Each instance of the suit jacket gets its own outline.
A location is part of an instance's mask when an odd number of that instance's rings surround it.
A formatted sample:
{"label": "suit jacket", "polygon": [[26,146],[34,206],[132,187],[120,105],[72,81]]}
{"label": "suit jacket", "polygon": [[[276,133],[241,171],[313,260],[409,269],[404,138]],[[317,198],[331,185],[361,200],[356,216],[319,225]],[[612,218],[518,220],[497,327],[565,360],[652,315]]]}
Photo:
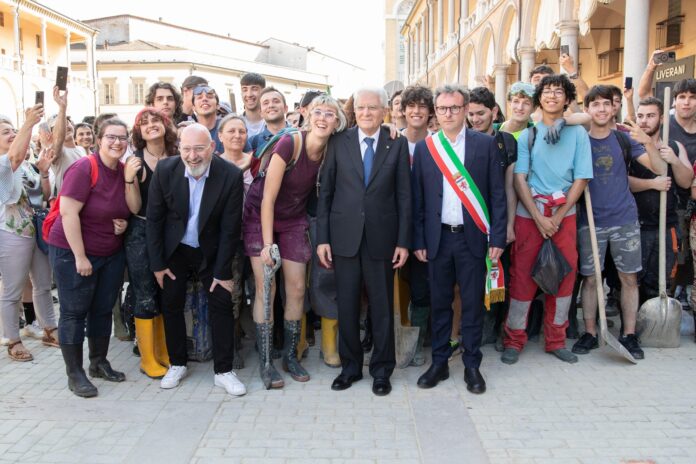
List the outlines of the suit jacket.
{"label": "suit jacket", "polygon": [[[462,204],[464,230],[461,235],[474,255],[482,258],[486,255],[488,246],[505,248],[507,227],[506,198],[504,184],[504,175],[505,163],[493,137],[466,128],[465,137],[465,154],[464,165],[479,189],[489,211],[490,233],[490,244],[485,234],[476,225]],[[424,140],[417,143],[415,148],[412,174],[414,223],[414,250],[425,249],[429,260],[437,257],[442,227],[441,215],[443,196],[443,175],[431,155]]]}
{"label": "suit jacket", "polygon": [[332,253],[339,256],[350,257],[357,255],[364,233],[370,256],[375,259],[392,259],[395,247],[409,248],[411,235],[411,197],[409,157],[407,141],[405,137],[390,139],[388,128],[380,128],[379,138],[368,185],[364,185],[364,171],[357,126],[335,135],[330,139],[320,179],[321,183],[317,211],[317,244],[331,244]]}
{"label": "suit jacket", "polygon": [[[243,193],[242,171],[236,167],[214,155],[211,160],[209,175],[205,183],[200,206],[198,230],[200,248],[204,257],[200,270],[211,270],[215,279],[228,280],[232,278],[232,258],[240,240]],[[147,244],[151,270],[158,271],[166,269],[170,258],[180,243],[185,234],[189,212],[189,182],[185,175],[185,166],[179,155],[158,161],[149,189],[147,215]]]}

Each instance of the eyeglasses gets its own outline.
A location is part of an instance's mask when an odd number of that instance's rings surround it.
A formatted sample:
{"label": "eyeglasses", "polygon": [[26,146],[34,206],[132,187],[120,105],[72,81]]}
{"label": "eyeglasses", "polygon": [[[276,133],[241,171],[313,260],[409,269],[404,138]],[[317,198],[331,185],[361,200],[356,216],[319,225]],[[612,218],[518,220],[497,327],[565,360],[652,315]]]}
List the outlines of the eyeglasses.
{"label": "eyeglasses", "polygon": [[566,92],[562,89],[545,89],[541,92],[543,96],[547,96],[564,97]]}
{"label": "eyeglasses", "polygon": [[315,109],[311,111],[311,115],[315,118],[319,118],[323,117],[325,120],[330,121],[334,120],[336,117],[336,113],[331,111],[323,111],[319,109]]}
{"label": "eyeglasses", "polygon": [[355,106],[355,112],[361,112],[366,111],[373,112],[377,111],[381,109],[382,108],[376,105],[371,105],[363,106],[365,105]]}
{"label": "eyeglasses", "polygon": [[108,134],[109,135],[104,135],[103,137],[108,143],[112,144],[118,141],[122,143],[123,143],[127,142],[128,138],[127,136],[119,136]]}
{"label": "eyeglasses", "polygon": [[197,145],[195,146],[181,146],[179,149],[181,154],[189,154],[193,152],[198,155],[202,155],[206,152],[209,147],[208,145]]}
{"label": "eyeglasses", "polygon": [[454,115],[459,114],[464,107],[465,106],[454,105],[452,106],[439,106],[435,107],[436,112],[440,115],[445,115],[449,110],[452,115]]}

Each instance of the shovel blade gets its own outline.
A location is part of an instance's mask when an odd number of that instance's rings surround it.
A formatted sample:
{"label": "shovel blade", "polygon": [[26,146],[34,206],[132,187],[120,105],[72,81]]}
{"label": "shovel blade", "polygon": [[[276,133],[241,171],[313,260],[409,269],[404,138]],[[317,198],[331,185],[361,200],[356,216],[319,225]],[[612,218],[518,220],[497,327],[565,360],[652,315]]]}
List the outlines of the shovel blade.
{"label": "shovel blade", "polygon": [[614,335],[609,332],[606,322],[604,319],[600,325],[601,328],[600,333],[600,345],[608,345],[612,348],[627,360],[635,364],[638,362],[633,356],[619,341]]}
{"label": "shovel blade", "polygon": [[643,303],[638,312],[636,324],[637,333],[641,341],[641,345],[645,347],[664,348],[676,348],[680,346],[680,339],[681,315],[682,311],[681,304],[675,299],[663,296],[650,299]]}
{"label": "shovel blade", "polygon": [[403,326],[401,323],[401,319],[399,314],[394,315],[395,344],[396,364],[398,368],[404,368],[409,365],[415,354],[417,346],[420,329],[419,327],[413,327]]}

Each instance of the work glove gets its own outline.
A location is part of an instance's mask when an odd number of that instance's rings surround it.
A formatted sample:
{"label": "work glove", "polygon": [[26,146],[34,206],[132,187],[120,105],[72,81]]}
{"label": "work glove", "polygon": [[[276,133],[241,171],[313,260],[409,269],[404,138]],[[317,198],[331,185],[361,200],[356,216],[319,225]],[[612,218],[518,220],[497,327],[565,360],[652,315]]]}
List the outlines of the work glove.
{"label": "work glove", "polygon": [[566,123],[565,118],[561,118],[555,120],[552,126],[549,127],[547,132],[544,138],[547,144],[551,144],[553,145],[557,143],[560,139],[560,134],[562,130]]}

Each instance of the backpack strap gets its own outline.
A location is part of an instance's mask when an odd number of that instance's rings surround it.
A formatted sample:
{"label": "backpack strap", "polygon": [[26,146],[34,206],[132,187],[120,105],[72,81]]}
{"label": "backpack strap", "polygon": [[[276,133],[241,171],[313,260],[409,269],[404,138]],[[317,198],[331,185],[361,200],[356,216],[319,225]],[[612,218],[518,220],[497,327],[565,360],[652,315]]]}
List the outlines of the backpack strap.
{"label": "backpack strap", "polygon": [[300,131],[290,132],[293,142],[293,153],[292,157],[290,161],[287,165],[285,171],[289,171],[296,163],[300,156],[301,151],[303,142],[302,135]]}
{"label": "backpack strap", "polygon": [[528,135],[528,150],[531,160],[531,155],[533,146],[535,142],[536,137],[538,130],[536,126],[533,126],[529,128]]}
{"label": "backpack strap", "polygon": [[618,130],[612,130],[612,131],[617,139],[622,151],[623,156],[626,166],[627,172],[632,160],[632,154],[631,143],[628,135]]}
{"label": "backpack strap", "polygon": [[91,168],[90,177],[90,188],[94,188],[98,180],[99,174],[99,170],[97,161],[96,157],[99,156],[96,154],[90,154],[89,159]]}

